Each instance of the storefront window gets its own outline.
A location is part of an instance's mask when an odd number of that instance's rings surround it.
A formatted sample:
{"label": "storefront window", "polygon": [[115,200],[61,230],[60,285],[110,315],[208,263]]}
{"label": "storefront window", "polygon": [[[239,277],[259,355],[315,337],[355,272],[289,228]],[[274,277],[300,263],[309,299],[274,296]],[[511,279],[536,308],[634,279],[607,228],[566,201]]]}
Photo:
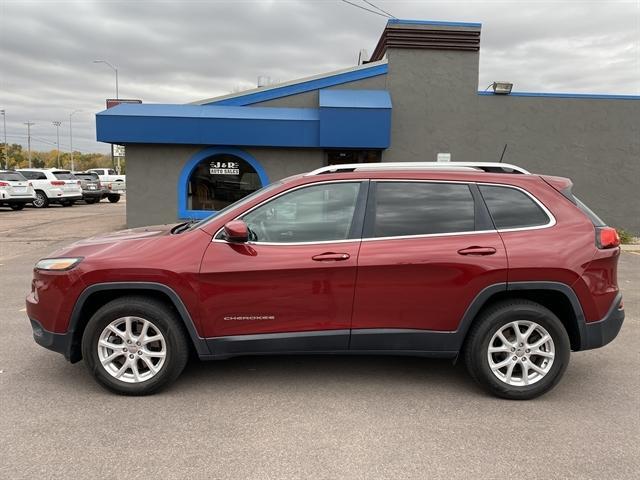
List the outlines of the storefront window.
{"label": "storefront window", "polygon": [[217,154],[200,161],[189,177],[188,188],[188,210],[204,210],[217,211],[239,200],[262,187],[262,183],[258,173],[248,162],[241,158],[230,154]]}

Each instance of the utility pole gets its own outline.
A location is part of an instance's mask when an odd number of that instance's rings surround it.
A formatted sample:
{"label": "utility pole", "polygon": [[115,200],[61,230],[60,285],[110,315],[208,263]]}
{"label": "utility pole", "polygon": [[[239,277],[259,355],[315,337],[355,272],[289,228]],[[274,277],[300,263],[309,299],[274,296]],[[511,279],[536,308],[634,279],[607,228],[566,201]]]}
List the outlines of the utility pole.
{"label": "utility pole", "polygon": [[59,158],[60,154],[59,133],[59,126],[60,128],[62,122],[58,121],[53,121],[52,124],[56,127],[57,141],[57,159],[56,164],[57,168],[60,168],[60,160]]}
{"label": "utility pole", "polygon": [[80,112],[80,110],[75,110],[70,113],[69,118],[69,125],[70,143],[71,165],[71,169],[72,173],[75,170],[74,165],[74,153],[73,149],[72,132],[72,116],[76,113]]}
{"label": "utility pole", "polygon": [[23,124],[27,126],[28,134],[28,165],[30,169],[32,167],[31,146],[31,139],[30,130],[31,126],[35,125],[35,123],[31,122],[26,122]]}
{"label": "utility pole", "polygon": [[6,132],[6,112],[3,108],[1,111],[0,109],[0,115],[1,113],[3,117],[4,135],[4,140],[5,160],[5,169],[8,170],[8,146]]}

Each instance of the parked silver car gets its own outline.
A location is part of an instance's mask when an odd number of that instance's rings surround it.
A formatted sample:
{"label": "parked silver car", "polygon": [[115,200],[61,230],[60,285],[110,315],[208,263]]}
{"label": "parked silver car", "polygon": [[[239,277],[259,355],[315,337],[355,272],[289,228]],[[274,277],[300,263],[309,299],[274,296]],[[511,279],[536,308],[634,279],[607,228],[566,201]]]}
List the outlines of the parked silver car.
{"label": "parked silver car", "polygon": [[73,172],[73,174],[81,183],[83,199],[87,204],[92,204],[98,202],[103,198],[108,195],[108,191],[101,183],[97,174],[93,172]]}

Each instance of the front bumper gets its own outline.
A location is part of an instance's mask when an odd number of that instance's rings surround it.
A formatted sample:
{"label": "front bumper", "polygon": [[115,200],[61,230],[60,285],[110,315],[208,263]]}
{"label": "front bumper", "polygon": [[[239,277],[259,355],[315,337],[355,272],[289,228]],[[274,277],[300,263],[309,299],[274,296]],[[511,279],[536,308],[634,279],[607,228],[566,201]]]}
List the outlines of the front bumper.
{"label": "front bumper", "polygon": [[625,316],[624,308],[622,306],[622,295],[618,294],[612,305],[607,313],[601,320],[594,322],[586,323],[582,344],[580,350],[587,350],[601,347],[609,343],[616,338],[622,326]]}
{"label": "front bumper", "polygon": [[73,344],[73,332],[61,333],[55,333],[47,330],[36,320],[30,318],[34,341],[41,346],[55,352],[63,354],[66,359],[71,362],[74,363],[81,359],[81,355],[79,347]]}

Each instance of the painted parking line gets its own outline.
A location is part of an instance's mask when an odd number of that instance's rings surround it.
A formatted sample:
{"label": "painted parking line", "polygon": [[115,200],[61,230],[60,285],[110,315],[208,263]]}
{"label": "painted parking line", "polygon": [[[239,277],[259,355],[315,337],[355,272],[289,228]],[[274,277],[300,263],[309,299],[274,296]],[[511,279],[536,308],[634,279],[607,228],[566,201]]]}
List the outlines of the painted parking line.
{"label": "painted parking line", "polygon": [[636,255],[640,255],[640,252],[635,251],[631,251],[626,253],[630,253]]}
{"label": "painted parking line", "polygon": [[26,312],[26,308],[23,308],[18,311],[20,312]]}

